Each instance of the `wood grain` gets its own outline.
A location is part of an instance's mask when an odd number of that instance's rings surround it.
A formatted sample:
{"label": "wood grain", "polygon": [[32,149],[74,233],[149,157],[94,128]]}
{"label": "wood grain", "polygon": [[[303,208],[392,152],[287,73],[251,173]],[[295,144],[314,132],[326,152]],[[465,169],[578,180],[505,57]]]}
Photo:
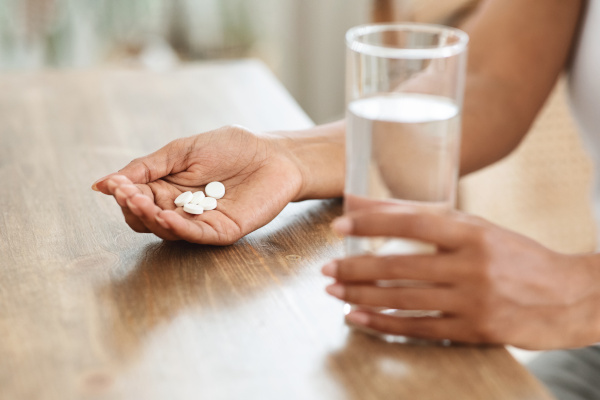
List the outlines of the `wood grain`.
{"label": "wood grain", "polygon": [[262,65],[253,61],[224,63],[210,63],[166,73],[131,71],[56,72],[7,74],[0,77],[0,347],[0,399],[390,399],[549,399],[544,389],[502,348],[391,345],[349,330],[343,323],[341,303],[326,295],[323,289],[328,281],[318,271],[327,260],[342,255],[341,240],[328,229],[330,220],[341,212],[340,200],[312,201],[289,205],[275,221],[230,247],[215,247],[163,242],[154,236],[133,233],[126,225],[114,200],[88,189],[95,179],[120,167],[132,159],[154,150],[172,139],[236,122],[260,130],[304,128],[312,123]]}

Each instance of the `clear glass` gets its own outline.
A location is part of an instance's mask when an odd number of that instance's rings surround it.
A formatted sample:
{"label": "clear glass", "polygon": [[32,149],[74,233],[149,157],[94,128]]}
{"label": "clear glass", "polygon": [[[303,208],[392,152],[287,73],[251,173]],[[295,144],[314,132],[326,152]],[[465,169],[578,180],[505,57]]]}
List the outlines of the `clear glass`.
{"label": "clear glass", "polygon": [[[345,212],[381,204],[416,204],[436,210],[443,210],[454,207],[458,174],[462,106],[466,68],[467,34],[457,29],[435,25],[405,23],[365,25],[352,28],[347,33],[347,112]],[[382,255],[435,253],[436,249],[432,244],[402,239],[382,237],[378,238],[348,237],[345,244],[347,256],[366,254]],[[378,308],[374,311],[401,317],[437,317],[440,313],[435,310],[403,310]],[[405,281],[378,281],[379,286],[413,286],[420,283]],[[408,338],[368,331],[388,341],[403,342]],[[346,313],[356,306],[346,305]]]}

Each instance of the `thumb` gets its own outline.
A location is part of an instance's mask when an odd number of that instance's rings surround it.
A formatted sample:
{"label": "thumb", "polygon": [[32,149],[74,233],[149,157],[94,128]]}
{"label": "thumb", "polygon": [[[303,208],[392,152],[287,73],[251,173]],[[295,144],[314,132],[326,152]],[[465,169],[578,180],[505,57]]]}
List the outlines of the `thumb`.
{"label": "thumb", "polygon": [[187,167],[183,161],[187,159],[187,154],[191,147],[184,145],[188,138],[185,139],[178,139],[170,143],[153,153],[133,160],[123,168],[98,180],[92,185],[92,189],[103,193],[107,193],[106,182],[113,176],[118,174],[125,176],[135,184],[145,184],[159,179],[170,174],[179,172],[183,170]]}
{"label": "thumb", "polygon": [[429,205],[393,205],[353,211],[333,221],[332,228],[341,234],[354,236],[377,237],[395,237],[419,240],[435,244],[444,249],[456,249],[462,247],[469,242],[474,230],[472,224],[467,223],[464,218],[459,218],[459,213],[449,211]]}

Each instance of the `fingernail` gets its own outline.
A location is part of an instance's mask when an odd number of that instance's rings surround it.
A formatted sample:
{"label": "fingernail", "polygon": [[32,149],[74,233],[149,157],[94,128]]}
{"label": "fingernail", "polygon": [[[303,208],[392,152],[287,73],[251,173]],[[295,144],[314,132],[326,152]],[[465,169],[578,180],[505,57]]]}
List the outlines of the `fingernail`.
{"label": "fingernail", "polygon": [[323,275],[331,277],[335,277],[337,275],[337,271],[338,267],[337,261],[334,260],[324,266],[323,267],[321,271]]}
{"label": "fingernail", "polygon": [[347,234],[351,233],[352,229],[352,221],[350,218],[346,217],[340,217],[333,221],[332,225],[332,229],[337,232],[341,234]]}
{"label": "fingernail", "polygon": [[105,180],[114,174],[110,174],[106,176],[102,178],[101,178],[94,182],[91,188],[93,189],[91,190],[99,191],[98,187],[97,186],[99,183]]}
{"label": "fingernail", "polygon": [[157,218],[155,218],[159,225],[166,229],[170,229],[170,227],[169,226],[165,220],[158,216],[155,217]]}
{"label": "fingernail", "polygon": [[341,299],[344,297],[345,291],[343,285],[336,283],[326,287],[326,292],[333,296]]}
{"label": "fingernail", "polygon": [[369,315],[363,312],[358,311],[354,311],[346,315],[346,320],[351,323],[357,325],[367,325],[369,321]]}

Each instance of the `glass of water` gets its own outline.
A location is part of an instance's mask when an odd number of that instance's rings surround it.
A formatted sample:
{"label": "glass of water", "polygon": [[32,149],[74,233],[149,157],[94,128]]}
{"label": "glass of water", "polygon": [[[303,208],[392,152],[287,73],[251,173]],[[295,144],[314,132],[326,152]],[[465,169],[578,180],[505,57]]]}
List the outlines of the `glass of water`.
{"label": "glass of water", "polygon": [[[444,210],[454,207],[458,174],[461,125],[461,113],[464,89],[468,35],[457,29],[435,25],[404,23],[366,25],[353,28],[347,32],[347,110],[345,212],[380,205],[414,204],[434,210]],[[365,254],[383,255],[435,253],[435,245],[405,239],[348,237],[345,244],[347,257]],[[378,308],[374,311],[401,317],[438,316],[438,311],[403,310]],[[408,286],[419,283],[404,281],[379,281],[380,286]],[[406,338],[369,331],[388,341],[403,342]],[[346,304],[346,313],[356,306]]]}

